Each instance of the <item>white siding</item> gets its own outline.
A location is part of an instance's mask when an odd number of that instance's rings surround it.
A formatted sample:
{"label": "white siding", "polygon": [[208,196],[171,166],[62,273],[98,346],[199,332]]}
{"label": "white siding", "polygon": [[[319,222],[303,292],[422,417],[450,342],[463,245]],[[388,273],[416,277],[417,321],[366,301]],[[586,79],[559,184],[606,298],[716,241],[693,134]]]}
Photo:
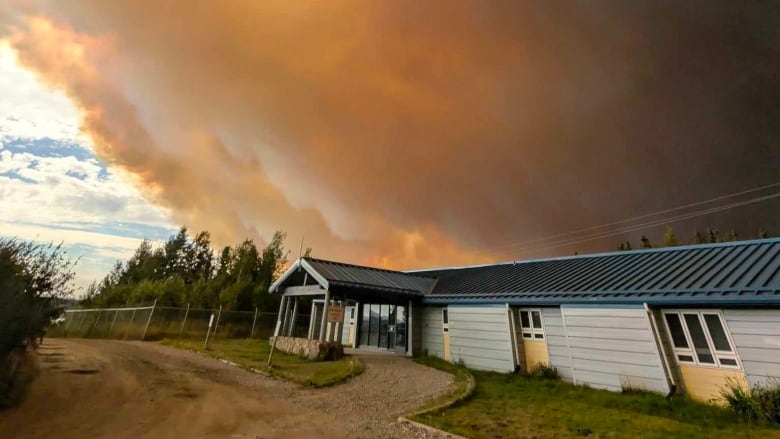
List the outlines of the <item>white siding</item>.
{"label": "white siding", "polygon": [[723,314],[749,382],[751,385],[763,383],[774,378],[780,378],[780,310],[774,309],[759,310],[755,309],[724,309]]}
{"label": "white siding", "polygon": [[551,366],[555,368],[562,379],[572,383],[571,355],[566,339],[566,335],[560,308],[542,308],[544,329]]}
{"label": "white siding", "polygon": [[485,306],[458,306],[450,305],[449,310],[449,329],[451,358],[453,362],[463,362],[466,366],[476,369],[504,372],[514,372],[514,363],[507,309],[505,305]]}
{"label": "white siding", "polygon": [[620,392],[624,386],[665,393],[670,390],[656,341],[654,337],[647,312],[642,308],[615,308],[573,307],[563,306],[561,310],[571,356],[573,378],[576,383]]}
{"label": "white siding", "polygon": [[444,354],[443,350],[444,346],[442,331],[442,307],[423,307],[421,308],[416,308],[415,312],[420,312],[422,322],[420,334],[422,341],[421,345],[423,353],[427,352],[428,355],[444,358]]}
{"label": "white siding", "polygon": [[346,306],[345,309],[344,319],[342,327],[342,332],[341,343],[347,345],[351,345],[349,339],[350,321],[350,317],[352,310],[356,307],[352,306]]}

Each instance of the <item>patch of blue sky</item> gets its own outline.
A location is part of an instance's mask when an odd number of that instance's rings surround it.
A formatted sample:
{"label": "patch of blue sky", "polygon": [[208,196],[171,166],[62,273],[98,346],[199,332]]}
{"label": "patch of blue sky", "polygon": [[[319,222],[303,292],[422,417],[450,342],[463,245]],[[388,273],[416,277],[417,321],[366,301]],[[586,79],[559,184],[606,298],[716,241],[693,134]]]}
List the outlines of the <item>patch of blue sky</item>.
{"label": "patch of blue sky", "polygon": [[86,231],[127,238],[146,239],[153,241],[160,241],[167,240],[169,237],[177,232],[176,228],[159,226],[129,222],[110,221],[110,222],[95,223],[75,222],[59,222],[54,225],[39,224],[38,226],[77,231]]}
{"label": "patch of blue sky", "polygon": [[103,169],[105,166],[95,155],[90,149],[76,143],[47,138],[35,139],[16,138],[12,139],[0,139],[2,145],[2,149],[8,150],[14,153],[27,153],[39,157],[51,157],[56,158],[69,157],[73,157],[81,161],[95,160]]}
{"label": "patch of blue sky", "polygon": [[84,173],[76,171],[71,170],[67,170],[65,174],[67,176],[79,179],[79,180],[86,181],[88,177],[88,175]]}
{"label": "patch of blue sky", "polygon": [[37,183],[35,180],[25,177],[21,175],[16,171],[10,170],[12,171],[8,171],[0,173],[0,177],[6,177],[12,179],[20,180],[21,181],[29,184],[33,184]]}

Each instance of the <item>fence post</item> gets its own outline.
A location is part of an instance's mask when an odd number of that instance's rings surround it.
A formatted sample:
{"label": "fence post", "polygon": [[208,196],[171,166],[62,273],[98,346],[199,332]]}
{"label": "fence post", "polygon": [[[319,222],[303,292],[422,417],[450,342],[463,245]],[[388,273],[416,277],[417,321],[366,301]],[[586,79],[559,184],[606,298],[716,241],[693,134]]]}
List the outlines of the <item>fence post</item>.
{"label": "fence post", "polygon": [[250,338],[253,338],[255,327],[258,313],[258,309],[256,306],[255,311],[253,321],[250,333]]}
{"label": "fence post", "polygon": [[218,327],[220,320],[221,315],[222,305],[220,305],[217,316],[214,328],[213,335],[215,338],[216,336]]}
{"label": "fence post", "polygon": [[93,335],[94,331],[98,324],[101,316],[102,314],[102,310],[98,309],[98,311],[96,319],[91,328],[89,331],[88,335],[85,337],[87,338],[91,337]]}
{"label": "fence post", "polygon": [[156,307],[157,299],[154,300],[153,306],[146,324],[144,330],[141,340],[145,340],[146,334],[149,326]]}
{"label": "fence post", "polygon": [[134,320],[135,312],[136,314],[136,309],[133,309],[133,311],[131,315],[131,318],[129,322],[124,335],[124,339],[127,339],[128,334]]}
{"label": "fence post", "polygon": [[189,309],[190,309],[190,305],[188,302],[187,306],[187,310],[186,308],[185,314],[180,330],[179,335],[179,339],[180,339],[183,333],[188,315]]}
{"label": "fence post", "polygon": [[80,331],[81,330],[85,320],[88,313],[89,312],[85,310],[84,312],[83,310],[83,316],[79,324],[78,330]]}
{"label": "fence post", "polygon": [[[65,329],[64,336],[66,338],[67,338],[70,325],[75,317],[74,313],[72,312],[70,313],[72,317],[69,319]],[[67,316],[69,314],[68,311],[65,311],[65,315]]]}
{"label": "fence post", "polygon": [[117,310],[119,309],[115,310],[115,314],[113,318],[107,334],[107,337],[110,338],[111,336],[111,332],[116,321],[119,310]]}
{"label": "fence post", "polygon": [[[212,313],[210,318],[209,323],[207,330],[206,338],[204,344],[204,350],[207,350],[208,348],[209,337],[211,332],[211,320],[213,317],[213,313]],[[222,305],[221,307],[221,304],[219,309],[218,314],[221,314]]]}

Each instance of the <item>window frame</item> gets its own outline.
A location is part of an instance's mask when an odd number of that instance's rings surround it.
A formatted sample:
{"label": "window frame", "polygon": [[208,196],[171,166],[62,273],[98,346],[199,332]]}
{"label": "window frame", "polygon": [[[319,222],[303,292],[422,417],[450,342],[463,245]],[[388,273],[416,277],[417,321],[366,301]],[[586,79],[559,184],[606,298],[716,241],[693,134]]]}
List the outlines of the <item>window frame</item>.
{"label": "window frame", "polygon": [[[675,355],[675,361],[679,364],[687,364],[699,367],[736,370],[743,370],[741,361],[737,352],[736,347],[721,310],[693,309],[671,309],[662,311],[663,321],[669,341]],[[703,331],[713,363],[700,362],[696,350],[688,325],[685,319],[686,314],[696,316]],[[724,333],[732,351],[717,350],[704,315],[716,315]],[[680,323],[688,348],[676,347],[666,315],[676,315]],[[737,364],[723,364],[722,360],[733,360]],[[689,356],[693,361],[680,359],[680,356]]]}
{"label": "window frame", "polygon": [[[536,341],[546,341],[546,335],[544,329],[544,320],[542,310],[539,308],[517,308],[517,316],[518,326],[520,329],[520,336],[523,340]],[[533,313],[538,313],[540,327],[536,328],[534,325]],[[522,313],[527,313],[529,327],[524,327]]]}

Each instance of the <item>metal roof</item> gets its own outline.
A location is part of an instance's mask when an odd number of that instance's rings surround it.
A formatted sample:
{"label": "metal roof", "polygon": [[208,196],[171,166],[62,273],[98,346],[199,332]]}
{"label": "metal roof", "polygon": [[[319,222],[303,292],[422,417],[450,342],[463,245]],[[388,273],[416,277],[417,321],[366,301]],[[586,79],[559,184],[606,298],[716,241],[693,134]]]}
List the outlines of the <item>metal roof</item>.
{"label": "metal roof", "polygon": [[642,302],[653,303],[780,303],[780,239],[760,240],[608,253],[471,267],[416,271],[414,274],[438,279],[433,290],[425,299],[425,303],[448,303],[460,301],[530,303],[545,304],[598,301],[608,303]]}
{"label": "metal roof", "polygon": [[326,280],[329,286],[352,287],[409,293],[417,295],[423,295],[429,290],[434,279],[421,275],[343,263],[310,258],[302,258],[309,266]]}

